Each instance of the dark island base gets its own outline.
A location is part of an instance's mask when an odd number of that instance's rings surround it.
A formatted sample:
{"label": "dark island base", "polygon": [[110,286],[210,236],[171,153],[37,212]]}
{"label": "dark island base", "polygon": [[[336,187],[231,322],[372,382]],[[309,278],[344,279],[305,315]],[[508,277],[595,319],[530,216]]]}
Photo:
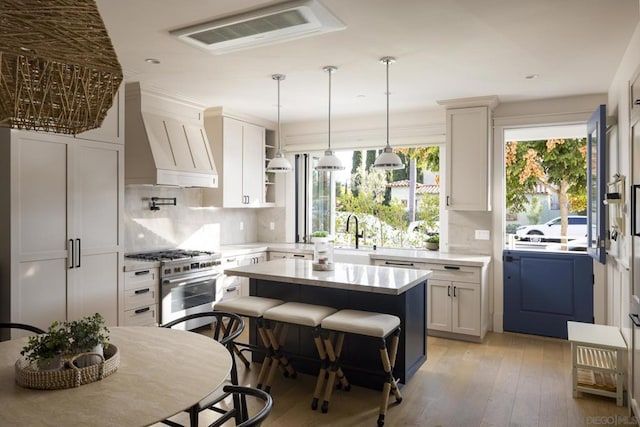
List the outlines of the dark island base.
{"label": "dark island base", "polygon": [[[298,302],[335,307],[337,309],[354,309],[392,314],[401,318],[401,332],[394,375],[402,383],[406,383],[426,360],[426,344],[425,291],[426,281],[399,295],[392,295],[309,286],[251,279],[250,294],[256,296],[275,298],[290,302]],[[378,339],[346,334],[342,356],[343,369],[348,379],[352,384],[380,390],[383,383]],[[297,371],[316,376],[319,370],[318,355],[310,328],[290,325],[284,348]],[[259,343],[255,324],[251,323],[250,344]],[[253,356],[253,361],[262,362],[262,355],[256,352]]]}

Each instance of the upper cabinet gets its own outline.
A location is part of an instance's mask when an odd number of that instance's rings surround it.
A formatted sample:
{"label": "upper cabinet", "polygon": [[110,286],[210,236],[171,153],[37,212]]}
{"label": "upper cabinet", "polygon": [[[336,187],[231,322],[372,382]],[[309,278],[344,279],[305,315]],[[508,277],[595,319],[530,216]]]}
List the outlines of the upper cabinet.
{"label": "upper cabinet", "polygon": [[114,97],[112,106],[107,113],[100,127],[76,135],[75,138],[120,144],[124,144],[124,112],[125,102],[123,93],[125,89],[121,88]]}
{"label": "upper cabinet", "polygon": [[206,192],[205,202],[214,206],[235,208],[242,207],[262,207],[271,205],[265,201],[265,145],[266,131],[264,127],[241,120],[216,113],[207,112],[205,118],[205,129],[210,142],[214,158],[219,159],[218,165],[219,181],[218,188]]}
{"label": "upper cabinet", "polygon": [[497,100],[494,96],[462,100],[438,101],[447,107],[446,118],[446,155],[447,163],[445,187],[446,195],[446,208],[450,210],[469,211],[491,211],[491,111]]}

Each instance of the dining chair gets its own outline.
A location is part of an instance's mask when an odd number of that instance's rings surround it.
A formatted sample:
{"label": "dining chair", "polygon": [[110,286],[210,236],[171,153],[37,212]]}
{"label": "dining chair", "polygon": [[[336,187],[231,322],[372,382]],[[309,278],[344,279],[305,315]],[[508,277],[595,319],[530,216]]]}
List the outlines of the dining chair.
{"label": "dining chair", "polygon": [[[270,413],[273,403],[272,397],[265,391],[252,387],[227,385],[223,387],[223,392],[241,396],[241,400],[246,400],[247,395],[256,398],[255,400],[261,402],[262,406],[253,416],[249,416],[247,410],[243,409],[244,413],[242,415],[243,419],[240,423],[236,423],[236,427],[256,427],[260,426]],[[226,420],[220,418],[208,427],[217,427],[222,425]],[[230,411],[236,411],[241,408],[234,408]],[[231,418],[231,414],[227,419]]]}
{"label": "dining chair", "polygon": [[[234,340],[244,331],[244,320],[237,314],[219,311],[190,314],[160,326],[170,328],[190,320],[198,318],[210,318],[212,322],[212,338],[226,347],[232,360],[232,366],[228,383],[233,386],[238,386],[238,376],[236,362],[233,354]],[[198,427],[199,412],[207,409],[219,413],[226,420],[235,417],[236,424],[240,424],[245,417],[247,411],[245,398],[243,394],[224,391],[222,386],[188,410],[191,427]],[[220,403],[231,396],[233,400],[233,408],[225,407]],[[163,420],[164,424],[176,427],[182,425],[170,420]]]}
{"label": "dining chair", "polygon": [[8,322],[8,323],[4,322],[0,322],[0,329],[19,329],[29,331],[38,334],[43,334],[47,332],[39,328],[28,324]]}

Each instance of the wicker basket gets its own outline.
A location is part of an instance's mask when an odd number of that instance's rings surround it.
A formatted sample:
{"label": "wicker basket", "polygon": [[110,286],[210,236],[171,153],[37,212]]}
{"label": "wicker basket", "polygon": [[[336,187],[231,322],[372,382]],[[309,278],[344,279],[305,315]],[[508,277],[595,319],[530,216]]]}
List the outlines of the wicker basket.
{"label": "wicker basket", "polygon": [[[71,388],[97,381],[114,373],[117,369],[120,363],[120,355],[118,349],[115,345],[111,344],[104,350],[104,357],[96,353],[82,353],[65,359],[63,369],[56,371],[42,371],[38,369],[35,363],[31,362],[24,357],[17,360],[15,364],[15,376],[17,384],[27,388],[49,390]],[[78,368],[74,363],[75,360],[86,355],[98,355],[101,359],[101,363],[82,368]]]}

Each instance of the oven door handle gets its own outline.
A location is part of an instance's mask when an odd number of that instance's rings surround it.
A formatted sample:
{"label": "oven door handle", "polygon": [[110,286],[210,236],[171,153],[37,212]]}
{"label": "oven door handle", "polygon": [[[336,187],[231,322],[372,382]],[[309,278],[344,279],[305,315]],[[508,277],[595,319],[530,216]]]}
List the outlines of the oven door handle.
{"label": "oven door handle", "polygon": [[161,284],[172,286],[177,284],[182,285],[191,284],[191,283],[199,281],[203,279],[210,280],[216,280],[222,275],[219,273],[213,273],[209,272],[205,274],[182,276],[177,278],[169,279],[163,279]]}

